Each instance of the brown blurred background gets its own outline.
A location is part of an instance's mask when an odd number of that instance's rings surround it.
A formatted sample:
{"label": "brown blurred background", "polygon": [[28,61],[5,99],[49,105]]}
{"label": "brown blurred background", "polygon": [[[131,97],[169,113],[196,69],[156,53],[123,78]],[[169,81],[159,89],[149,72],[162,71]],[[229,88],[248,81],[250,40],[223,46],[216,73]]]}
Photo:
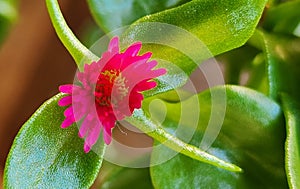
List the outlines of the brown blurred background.
{"label": "brown blurred background", "polygon": [[[6,39],[0,48],[0,76],[1,74],[0,86],[1,90],[0,97],[0,189],[2,187],[3,169],[8,152],[15,136],[22,125],[35,111],[45,100],[58,93],[58,85],[72,82],[76,67],[72,58],[63,46],[56,35],[49,18],[46,8],[45,1],[33,1],[30,3],[24,0],[19,0],[19,19],[11,29]],[[69,25],[76,35],[80,35],[85,24],[92,21],[85,1],[79,1],[65,0],[59,2],[64,15]]]}

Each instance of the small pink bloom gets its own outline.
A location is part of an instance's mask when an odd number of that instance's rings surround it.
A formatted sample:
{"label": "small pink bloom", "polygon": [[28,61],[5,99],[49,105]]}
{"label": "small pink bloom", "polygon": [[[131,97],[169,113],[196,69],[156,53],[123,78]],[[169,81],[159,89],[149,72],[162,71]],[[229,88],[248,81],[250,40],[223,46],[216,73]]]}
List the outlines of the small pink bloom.
{"label": "small pink bloom", "polygon": [[141,104],[143,99],[141,92],[156,87],[156,83],[153,79],[166,73],[166,69],[152,69],[158,64],[154,60],[147,62],[152,54],[149,52],[142,55],[138,55],[142,45],[140,42],[134,43],[122,53],[119,52],[119,42],[118,37],[114,37],[110,42],[108,49],[97,62],[93,62],[90,64],[84,64],[84,72],[78,72],[76,76],[78,80],[75,84],[63,85],[59,87],[60,92],[69,94],[58,101],[59,106],[68,106],[64,113],[65,119],[60,127],[64,128],[68,127],[75,122],[80,122],[79,137],[85,138],[84,151],[87,153],[97,141],[102,130],[103,138],[106,144],[110,144],[112,128],[114,128],[116,121],[124,119],[125,116],[131,116],[134,110],[141,108]]}

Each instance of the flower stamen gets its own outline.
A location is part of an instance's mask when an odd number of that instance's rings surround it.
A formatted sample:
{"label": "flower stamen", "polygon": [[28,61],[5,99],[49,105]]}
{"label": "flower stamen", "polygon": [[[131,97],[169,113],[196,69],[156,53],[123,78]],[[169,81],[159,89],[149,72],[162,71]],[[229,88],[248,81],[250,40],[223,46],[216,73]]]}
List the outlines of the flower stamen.
{"label": "flower stamen", "polygon": [[[166,70],[162,68],[153,70],[157,63],[156,61],[147,62],[151,56],[151,52],[140,56],[138,53],[142,45],[140,42],[133,44],[123,53],[119,51],[119,41],[117,36],[110,41],[108,49],[100,60],[84,66],[84,71],[78,73],[77,77],[79,82],[71,85],[64,85],[59,88],[61,92],[68,94],[59,101],[59,106],[70,106],[71,111],[67,108],[65,115],[65,119],[62,124],[63,129],[69,126],[73,123],[82,121],[79,131],[81,138],[85,138],[84,151],[89,152],[92,146],[96,143],[101,132],[103,132],[103,139],[106,144],[110,144],[111,140],[112,130],[115,126],[117,122],[132,114],[135,109],[141,108],[143,98],[142,91],[149,90],[156,86],[156,82],[151,80],[166,73]],[[109,59],[106,57],[113,57]],[[104,63],[104,68],[102,67]]]}
{"label": "flower stamen", "polygon": [[[122,74],[120,70],[105,70],[105,71],[101,73],[96,84],[95,90],[95,94],[94,92],[96,103],[97,103],[101,106],[104,106],[109,107],[113,105],[113,106],[117,106],[118,102],[122,101],[124,97],[128,96],[128,86],[126,86],[126,82],[127,82],[126,78],[122,76]],[[114,92],[113,89],[114,86],[116,90]],[[113,91],[115,94],[112,94]]]}

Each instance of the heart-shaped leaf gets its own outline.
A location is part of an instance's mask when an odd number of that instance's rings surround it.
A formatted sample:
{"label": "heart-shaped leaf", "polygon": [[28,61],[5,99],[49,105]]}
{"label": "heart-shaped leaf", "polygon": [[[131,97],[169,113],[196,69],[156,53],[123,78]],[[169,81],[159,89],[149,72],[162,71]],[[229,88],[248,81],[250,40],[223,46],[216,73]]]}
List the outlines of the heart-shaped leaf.
{"label": "heart-shaped leaf", "polygon": [[[151,167],[151,175],[153,183],[156,188],[198,188],[287,188],[287,185],[284,168],[284,147],[285,133],[282,113],[279,105],[264,95],[255,91],[243,87],[233,86],[211,88],[211,92],[218,92],[226,89],[226,111],[225,118],[223,122],[222,127],[219,133],[212,132],[218,135],[214,143],[208,148],[207,152],[227,161],[232,162],[239,166],[243,169],[243,173],[230,172],[192,159],[188,157],[178,154],[169,160],[161,164]],[[196,100],[199,101],[200,115],[197,119],[195,111],[189,111],[184,118],[180,116],[180,112],[184,111],[183,107],[187,107],[187,110],[195,110],[197,105],[193,98],[187,100],[181,103],[163,103],[167,110],[167,115],[163,123],[163,126],[178,137],[182,137],[182,132],[188,133],[190,129],[194,127],[191,123],[198,123],[198,126],[194,133],[190,143],[196,146],[200,145],[203,136],[207,135],[207,124],[217,118],[211,117],[212,109],[218,110],[216,116],[225,108],[221,105],[216,105],[212,106],[214,100],[211,95],[210,91],[205,91],[197,96]],[[159,160],[166,157],[172,157],[173,152],[167,148],[154,148],[152,155],[151,162],[155,164]],[[153,107],[151,116],[157,116],[161,114],[161,107]],[[181,133],[177,130],[182,126]]]}
{"label": "heart-shaped leaf", "polygon": [[283,104],[283,109],[286,119],[286,124],[287,136],[285,148],[286,152],[286,167],[287,177],[290,188],[295,189],[300,188],[300,106],[299,101],[297,101],[286,94],[283,94],[281,99]]}
{"label": "heart-shaped leaf", "polygon": [[94,151],[87,154],[83,152],[83,140],[78,137],[78,128],[74,125],[64,130],[60,126],[64,118],[63,112],[65,108],[58,106],[57,102],[63,96],[60,94],[54,97],[43,104],[23,126],[16,137],[6,162],[4,177],[5,188],[86,188],[92,185],[97,175],[101,165],[105,147],[103,143],[99,146],[98,156]]}

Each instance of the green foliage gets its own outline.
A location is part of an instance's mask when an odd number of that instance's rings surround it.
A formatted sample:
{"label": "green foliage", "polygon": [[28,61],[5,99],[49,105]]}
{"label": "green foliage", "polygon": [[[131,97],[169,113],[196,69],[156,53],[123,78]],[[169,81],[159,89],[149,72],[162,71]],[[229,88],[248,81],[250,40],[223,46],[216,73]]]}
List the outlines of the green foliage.
{"label": "green foliage", "polygon": [[[128,33],[130,40],[142,38],[140,36],[144,35],[154,29],[138,25],[141,23],[148,22],[160,22],[170,24],[184,29],[193,34],[202,41],[214,55],[231,50],[244,44],[252,34],[259,20],[265,5],[266,1],[262,0],[244,0],[228,1],[224,0],[220,1],[215,0],[211,1],[203,0],[195,0],[176,8],[164,11],[151,15],[142,18],[133,24],[132,29]],[[181,43],[186,44],[185,39],[179,38],[177,43]],[[154,37],[154,35],[150,35],[149,37]],[[167,59],[171,57],[166,55]],[[161,38],[165,36],[157,36]]]}
{"label": "green foliage", "polygon": [[16,9],[17,5],[16,0],[0,0],[0,42],[1,44],[4,39],[4,38],[7,34],[11,25],[14,23],[17,18],[17,11]]}
{"label": "green foliage", "polygon": [[243,170],[236,165],[229,163],[210,154],[192,145],[187,144],[184,140],[180,140],[180,139],[165,131],[165,129],[162,129],[159,123],[153,121],[152,116],[151,118],[141,109],[134,111],[132,116],[126,119],[130,123],[147,134],[174,151],[188,156],[196,160],[210,164],[223,169],[235,172],[240,172]]}
{"label": "green foliage", "polygon": [[151,182],[149,168],[130,168],[118,166],[104,161],[101,170],[100,170],[102,174],[95,183],[98,188],[107,189],[116,189],[120,188],[125,189],[152,189],[153,187]]}
{"label": "green foliage", "polygon": [[265,29],[271,32],[286,34],[291,34],[300,37],[300,24],[299,26],[300,20],[300,1],[298,0],[293,0],[295,1],[291,1],[281,4],[278,6],[271,7],[270,10],[267,11],[265,20],[263,24]]}
{"label": "green foliage", "polygon": [[291,95],[299,99],[300,92],[298,89],[298,84],[300,81],[300,65],[299,61],[300,57],[300,49],[296,47],[300,46],[300,39],[292,36],[288,36],[277,34],[272,34],[262,31],[257,30],[250,42],[252,44],[263,51],[268,75],[269,95],[273,98],[278,100],[280,92],[287,92]]}
{"label": "green foliage", "polygon": [[[243,71],[245,71],[245,70],[249,72],[254,69],[254,66],[252,66],[253,60],[257,55],[259,51],[256,49],[248,45],[245,45],[241,47],[222,54],[219,56],[217,56],[217,59],[221,61],[225,64],[226,68],[225,77],[226,83],[230,84],[234,84],[237,85],[241,83]],[[254,71],[261,71],[263,75],[265,74],[265,70],[263,68],[264,66],[261,68]],[[255,78],[256,80],[258,79],[257,74]],[[255,83],[256,87],[257,83]]]}
{"label": "green foliage", "polygon": [[66,129],[59,128],[64,118],[63,114],[64,108],[57,105],[58,100],[63,96],[60,94],[45,102],[36,112],[23,126],[16,137],[7,160],[4,175],[4,184],[6,188],[85,188],[91,186],[98,173],[102,162],[103,153],[105,148],[104,144],[100,144],[98,154],[93,152],[85,154],[83,150],[83,140],[78,137],[78,128],[74,125]]}
{"label": "green foliage", "polygon": [[[279,105],[260,93],[243,87],[233,86],[225,86],[227,102],[225,118],[220,131],[216,140],[207,151],[207,152],[225,160],[236,164],[243,168],[243,173],[234,173],[200,162],[179,154],[164,163],[151,167],[151,174],[154,186],[157,188],[188,188],[205,188],[209,186],[213,188],[257,188],[261,187],[266,188],[287,188],[284,167],[284,141],[285,137],[283,124],[282,113]],[[211,112],[214,108],[220,112],[224,107],[218,103],[217,106],[212,102],[221,97],[212,98],[212,93],[220,93],[225,87],[217,87],[202,93],[181,103],[164,103],[168,111],[163,126],[178,137],[182,137],[182,132],[176,132],[181,126],[186,129],[194,128],[190,120],[196,117],[195,113],[186,114],[185,117],[176,116],[183,106],[189,109],[195,109],[195,99],[199,100],[200,114],[197,130],[189,142],[196,146],[200,146],[204,133],[207,132],[207,126],[210,120],[216,118],[211,116]],[[154,148],[151,161],[155,162],[162,158],[171,157],[172,151],[165,147],[163,148]],[[161,107],[155,107],[152,114],[154,117],[160,115]],[[182,125],[177,126],[178,122]]]}
{"label": "green foliage", "polygon": [[300,106],[299,102],[288,95],[284,94],[280,97],[282,97],[283,108],[286,118],[286,123],[287,137],[285,146],[286,154],[285,161],[286,159],[286,167],[287,177],[289,185],[290,188],[295,189],[300,188],[300,179],[299,181],[300,175]]}
{"label": "green foliage", "polygon": [[97,23],[104,31],[109,32],[113,31],[122,27],[129,25],[133,22],[142,17],[147,15],[177,6],[191,0],[162,0],[158,1],[148,0],[112,0],[108,1],[104,0],[87,0],[89,7],[94,18]]}
{"label": "green foliage", "polygon": [[[161,78],[158,87],[155,88],[156,91],[151,91],[150,95],[156,94],[179,87],[186,83],[187,78],[199,64],[211,57],[241,46],[251,37],[263,11],[266,1],[262,0],[216,1],[195,0],[187,3],[179,7],[159,12],[142,18],[133,23],[122,35],[124,43],[128,44],[134,41],[140,41],[148,43],[154,43],[156,44],[144,45],[144,51],[151,51],[155,59],[165,61],[159,63],[159,67],[166,67],[169,74]],[[169,65],[165,63],[166,61],[175,65]],[[179,68],[182,74],[177,73]],[[175,75],[178,79],[173,79]]]}
{"label": "green foliage", "polygon": [[[124,26],[131,25],[121,34],[121,44],[126,45],[139,40],[143,42],[143,51],[153,51],[153,58],[159,61],[158,67],[163,67],[169,70],[167,74],[158,78],[159,86],[146,93],[142,109],[137,110],[126,120],[155,139],[151,162],[155,166],[148,169],[137,169],[123,168],[106,163],[101,170],[99,178],[96,183],[102,188],[186,188],[288,188],[300,188],[300,174],[299,156],[300,152],[299,117],[300,112],[299,97],[300,67],[299,14],[300,4],[298,0],[285,2],[277,1],[269,1],[266,9],[266,0],[164,0],[160,1],[144,0],[107,1],[101,0],[87,0],[91,12],[96,22],[104,31],[109,32]],[[66,186],[74,188],[85,188],[91,186],[100,168],[104,151],[103,143],[99,145],[100,157],[92,152],[85,154],[82,149],[83,141],[77,137],[77,128],[73,126],[64,130],[60,128],[63,117],[63,108],[57,106],[58,95],[44,104],[24,125],[15,140],[6,163],[5,174],[5,184],[6,188],[31,187],[60,188]],[[244,83],[245,87],[229,85],[221,86],[193,95],[181,88],[198,65],[208,58],[217,55],[224,64],[227,83],[240,85],[245,73],[249,76]],[[60,11],[57,0],[46,0],[49,14],[58,35],[81,70],[83,65],[99,58],[83,46],[68,27]],[[215,94],[224,93],[226,99],[213,98]],[[177,90],[184,96],[184,101],[178,102]],[[206,127],[211,122],[216,124],[220,130]],[[163,121],[159,120],[164,108],[166,108],[166,117]],[[156,163],[169,157],[169,160],[157,165]],[[158,147],[161,143],[168,147]],[[151,103],[158,100],[160,104]],[[214,120],[223,120],[220,123]]]}

